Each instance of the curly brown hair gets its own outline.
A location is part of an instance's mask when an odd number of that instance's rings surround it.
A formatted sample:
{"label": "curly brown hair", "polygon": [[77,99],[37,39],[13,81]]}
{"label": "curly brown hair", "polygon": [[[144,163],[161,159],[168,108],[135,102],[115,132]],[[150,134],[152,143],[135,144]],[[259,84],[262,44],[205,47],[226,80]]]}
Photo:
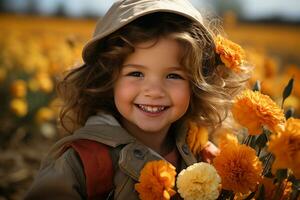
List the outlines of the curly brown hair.
{"label": "curly brown hair", "polygon": [[[238,93],[243,86],[246,79],[245,74],[236,74],[224,66],[215,52],[215,47],[213,39],[216,33],[206,25],[206,29],[194,22],[182,16],[170,13],[154,13],[142,17],[134,21],[99,41],[96,50],[86,58],[85,64],[68,72],[66,76],[58,83],[57,87],[59,96],[65,103],[60,114],[60,121],[62,125],[68,132],[72,132],[75,127],[84,125],[88,117],[99,112],[109,113],[118,119],[119,114],[114,104],[113,95],[114,83],[120,72],[123,62],[128,55],[134,52],[134,45],[146,41],[157,40],[162,37],[170,37],[176,40],[182,46],[182,56],[181,63],[185,68],[190,80],[192,94],[189,108],[184,117],[190,120],[196,121],[208,126],[215,127],[220,124],[226,118],[232,98]],[[73,127],[67,126],[68,119],[72,119],[71,123]]]}

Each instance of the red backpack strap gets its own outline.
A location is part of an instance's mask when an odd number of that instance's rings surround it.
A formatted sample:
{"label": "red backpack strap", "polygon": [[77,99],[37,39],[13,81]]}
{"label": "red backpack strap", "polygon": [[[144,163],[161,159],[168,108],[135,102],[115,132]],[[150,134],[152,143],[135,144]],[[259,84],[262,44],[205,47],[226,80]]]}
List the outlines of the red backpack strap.
{"label": "red backpack strap", "polygon": [[113,187],[113,165],[108,146],[98,142],[90,140],[84,139],[80,139],[71,142],[68,146],[71,146],[79,155],[83,164],[86,178],[86,186],[88,198],[89,200],[96,199],[105,199]]}

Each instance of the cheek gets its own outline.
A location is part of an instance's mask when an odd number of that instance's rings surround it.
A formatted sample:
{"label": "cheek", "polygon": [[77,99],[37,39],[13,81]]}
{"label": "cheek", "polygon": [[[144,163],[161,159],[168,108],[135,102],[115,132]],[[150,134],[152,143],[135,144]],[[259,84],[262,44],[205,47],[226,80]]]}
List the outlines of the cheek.
{"label": "cheek", "polygon": [[191,93],[190,88],[188,84],[180,87],[175,88],[172,96],[173,96],[173,102],[179,106],[180,106],[181,110],[185,112],[188,108],[190,101],[190,99]]}
{"label": "cheek", "polygon": [[114,98],[116,106],[124,104],[129,103],[132,101],[135,94],[135,85],[129,83],[125,81],[117,81],[114,88]]}

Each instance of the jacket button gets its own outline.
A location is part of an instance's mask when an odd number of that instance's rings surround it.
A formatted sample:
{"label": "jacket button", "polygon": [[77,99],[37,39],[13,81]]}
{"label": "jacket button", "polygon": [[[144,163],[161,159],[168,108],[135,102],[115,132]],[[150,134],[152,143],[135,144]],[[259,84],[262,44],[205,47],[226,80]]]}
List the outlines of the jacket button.
{"label": "jacket button", "polygon": [[134,156],[139,159],[142,160],[143,160],[145,155],[144,154],[141,150],[137,149],[134,149],[133,152]]}
{"label": "jacket button", "polygon": [[183,144],[182,146],[182,150],[187,156],[189,153],[189,148],[187,144]]}

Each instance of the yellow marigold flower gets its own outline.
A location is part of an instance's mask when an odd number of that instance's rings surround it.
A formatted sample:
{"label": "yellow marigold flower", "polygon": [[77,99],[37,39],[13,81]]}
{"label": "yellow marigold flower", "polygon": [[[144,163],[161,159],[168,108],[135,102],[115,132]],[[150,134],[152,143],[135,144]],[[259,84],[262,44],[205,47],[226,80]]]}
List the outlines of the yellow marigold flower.
{"label": "yellow marigold flower", "polygon": [[140,183],[135,184],[135,188],[138,192],[139,194],[139,198],[142,200],[167,200],[171,198],[176,192],[172,189],[175,185],[175,178],[176,174],[175,167],[173,166],[169,163],[163,160],[158,160],[160,161],[152,161],[147,163],[141,171],[139,181]]}
{"label": "yellow marigold flower", "polygon": [[236,72],[239,72],[243,71],[242,66],[245,59],[245,53],[243,49],[237,44],[219,35],[218,35],[215,40],[216,49],[216,53],[219,54],[222,61],[225,65],[227,67],[230,69],[231,69]]}
{"label": "yellow marigold flower", "polygon": [[17,98],[21,98],[26,96],[27,92],[26,83],[24,80],[15,80],[15,82],[14,80],[10,86],[10,91],[12,96]]}
{"label": "yellow marigold flower", "polygon": [[202,162],[196,163],[181,171],[178,176],[177,180],[177,184],[178,192],[180,193],[181,197],[187,200],[214,200],[218,198],[219,194],[220,185],[221,179],[216,170],[213,166],[207,163]]}
{"label": "yellow marigold flower", "polygon": [[50,77],[50,75],[44,72],[39,72],[41,73],[36,74],[36,77],[35,78],[37,82],[39,89],[44,92],[49,93],[53,91],[54,85]]}
{"label": "yellow marigold flower", "polygon": [[250,135],[256,135],[260,134],[262,130],[262,126],[267,126],[270,130],[274,131],[277,127],[285,122],[285,117],[282,109],[268,96],[264,95],[257,91],[245,90],[240,95],[236,96],[232,109],[233,116],[236,121],[241,125],[247,128]]}
{"label": "yellow marigold flower", "polygon": [[219,146],[223,145],[229,141],[231,141],[235,143],[238,143],[238,140],[237,135],[232,132],[232,130],[226,128],[222,128],[218,130],[216,130],[218,131],[214,133],[215,137],[216,144]]}
{"label": "yellow marigold flower", "polygon": [[26,115],[28,111],[28,106],[26,101],[22,99],[16,99],[18,98],[14,99],[10,102],[10,107],[11,111],[15,113],[18,117],[22,117]]}
{"label": "yellow marigold flower", "polygon": [[189,125],[189,129],[187,135],[186,141],[189,147],[194,155],[199,155],[202,149],[204,148],[208,141],[208,132],[206,128],[202,126],[197,126],[197,124],[193,122],[190,122]]}
{"label": "yellow marigold flower", "polygon": [[36,114],[35,118],[37,122],[37,123],[41,123],[49,121],[53,119],[54,119],[55,115],[54,111],[49,108],[45,107],[43,107],[39,109]]}
{"label": "yellow marigold flower", "polygon": [[239,192],[244,194],[250,191],[254,191],[261,180],[262,176],[262,165],[257,156],[255,150],[250,147],[236,143],[228,139],[228,143],[220,146],[221,153],[214,159],[213,164],[221,177],[222,181],[221,180],[223,189],[232,190],[237,193]]}
{"label": "yellow marigold flower", "polygon": [[289,118],[286,123],[284,128],[283,129],[279,129],[277,134],[272,134],[270,138],[269,147],[268,147],[270,152],[272,152],[275,156],[275,160],[272,166],[272,170],[275,171],[278,169],[283,168],[288,168],[292,170],[294,174],[297,178],[300,178],[300,119],[290,118]]}

